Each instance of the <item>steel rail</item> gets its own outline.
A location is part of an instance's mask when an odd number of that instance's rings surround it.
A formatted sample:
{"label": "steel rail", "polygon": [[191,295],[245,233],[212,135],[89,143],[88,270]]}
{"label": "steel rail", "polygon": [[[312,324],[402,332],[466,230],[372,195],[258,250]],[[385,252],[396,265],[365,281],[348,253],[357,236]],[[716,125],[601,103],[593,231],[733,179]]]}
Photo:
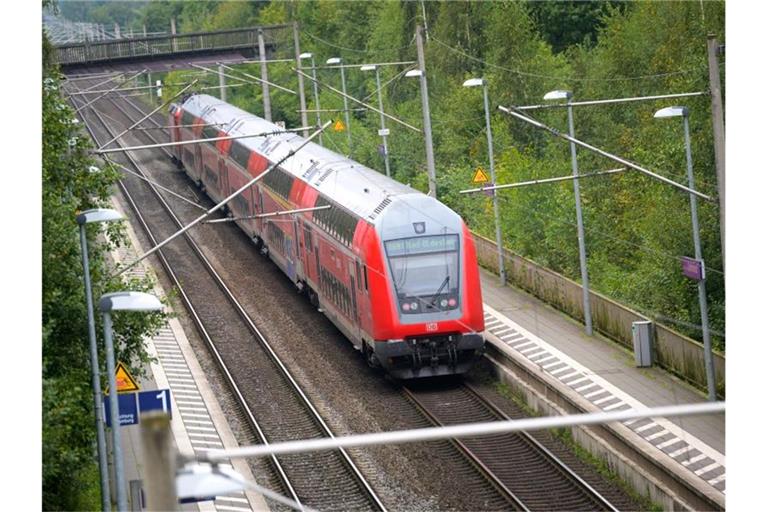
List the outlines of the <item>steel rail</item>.
{"label": "steel rail", "polygon": [[[521,499],[502,482],[470,449],[461,439],[450,439],[449,441],[454,445],[459,452],[496,490],[499,494],[518,510],[525,512],[531,512]],[[425,407],[407,387],[403,386],[400,391],[432,425],[438,427],[445,425]]]}
{"label": "steel rail", "polygon": [[[168,276],[177,290],[198,331],[208,347],[239,405],[246,415],[261,444],[269,445],[267,437],[247,403],[244,396],[228,368],[214,342],[180,280],[162,251],[158,251],[157,255]],[[142,214],[142,210],[138,206],[122,180],[118,180],[118,184],[124,196],[129,203],[151,243],[156,244],[157,240]],[[282,484],[296,502],[301,503],[293,486],[285,471],[276,456],[271,456],[270,460]],[[157,191],[152,183],[148,182],[160,203],[176,224],[180,226],[180,222],[169,205]],[[189,236],[185,236],[186,240],[201,259],[206,267],[211,266],[197,245]],[[114,133],[100,114],[94,108],[94,114],[111,137]],[[82,120],[94,141],[98,143],[96,133],[82,115]],[[139,165],[131,155],[126,153],[126,157],[139,173],[143,174]]]}
{"label": "steel rail", "polygon": [[[226,285],[221,277],[191,237],[185,233],[185,237],[193,248],[217,284],[227,297],[248,328],[255,336],[272,361],[297,395],[301,398],[302,404],[311,414],[314,421],[329,438],[335,438],[333,433],[295,379],[240,303]],[[386,508],[345,449],[339,448],[339,452],[348,468],[353,474],[358,483],[374,505],[380,510],[385,512]],[[182,224],[162,197],[156,190],[154,186],[151,187],[178,227]],[[221,364],[227,375],[231,378],[231,375],[219,353],[215,351],[217,361]],[[138,163],[126,152],[126,156],[135,167],[139,168]],[[140,108],[131,102],[127,102],[135,109],[141,112]],[[150,134],[144,134],[148,139],[156,140]],[[253,417],[252,413],[245,407],[249,417]],[[291,490],[294,497],[298,501],[295,491]],[[131,119],[124,110],[120,109],[126,116]],[[266,437],[262,436],[267,445]],[[115,100],[109,99],[116,105]],[[149,117],[153,123],[157,122]],[[214,350],[216,345],[211,345]],[[110,131],[105,123],[105,127]]]}
{"label": "steel rail", "polygon": [[[601,505],[611,512],[618,512],[620,511],[587,482],[578,475],[572,469],[549,450],[529,433],[530,432],[522,431],[517,434],[523,438],[538,451],[542,454],[555,466],[572,480]],[[498,407],[486,399],[477,391],[475,387],[465,382],[464,385],[485,407],[502,421],[508,421],[512,419]]]}

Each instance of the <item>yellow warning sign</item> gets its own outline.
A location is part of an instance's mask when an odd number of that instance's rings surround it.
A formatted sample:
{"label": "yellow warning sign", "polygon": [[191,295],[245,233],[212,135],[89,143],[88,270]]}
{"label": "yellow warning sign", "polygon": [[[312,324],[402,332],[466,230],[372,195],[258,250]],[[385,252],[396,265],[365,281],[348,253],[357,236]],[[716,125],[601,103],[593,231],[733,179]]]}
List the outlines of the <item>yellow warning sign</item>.
{"label": "yellow warning sign", "polygon": [[[139,391],[139,386],[126,367],[123,363],[118,361],[118,363],[115,372],[116,388],[118,393]],[[108,395],[108,386],[104,393]]]}
{"label": "yellow warning sign", "polygon": [[336,121],[333,126],[334,131],[338,132],[343,131],[345,130],[345,126],[343,122],[340,119]]}
{"label": "yellow warning sign", "polygon": [[474,184],[475,183],[486,183],[490,181],[489,177],[488,176],[482,168],[477,168],[477,169],[472,180]]}

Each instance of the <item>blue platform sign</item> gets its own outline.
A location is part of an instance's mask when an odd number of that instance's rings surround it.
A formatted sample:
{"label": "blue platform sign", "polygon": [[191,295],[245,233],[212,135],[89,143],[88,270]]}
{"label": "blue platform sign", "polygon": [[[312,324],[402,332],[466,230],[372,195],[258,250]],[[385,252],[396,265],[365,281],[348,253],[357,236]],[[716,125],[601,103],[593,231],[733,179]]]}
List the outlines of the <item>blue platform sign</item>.
{"label": "blue platform sign", "polygon": [[139,412],[142,414],[151,411],[160,411],[168,413],[172,418],[171,403],[171,393],[170,389],[156,389],[138,392],[138,398]]}
{"label": "blue platform sign", "polygon": [[[119,422],[121,426],[139,424],[139,415],[137,406],[136,393],[126,393],[117,395],[118,400]],[[105,418],[107,426],[111,428],[111,409],[108,395],[103,400],[104,406]]]}

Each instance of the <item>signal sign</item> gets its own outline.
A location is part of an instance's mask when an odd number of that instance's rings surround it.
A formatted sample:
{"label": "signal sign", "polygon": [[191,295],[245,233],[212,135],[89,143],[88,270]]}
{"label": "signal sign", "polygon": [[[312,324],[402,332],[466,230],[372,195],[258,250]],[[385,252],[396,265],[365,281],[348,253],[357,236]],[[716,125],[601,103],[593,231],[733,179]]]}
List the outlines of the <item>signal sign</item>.
{"label": "signal sign", "polygon": [[476,171],[472,179],[473,183],[486,183],[490,181],[490,179],[483,169],[479,167]]}
{"label": "signal sign", "polygon": [[343,131],[346,129],[344,123],[339,119],[334,123],[333,127],[334,131],[339,132]]}
{"label": "signal sign", "polygon": [[[115,372],[116,388],[118,393],[123,393],[135,391],[138,391],[140,388],[135,379],[130,374],[124,363],[118,361],[118,363]],[[108,386],[104,393],[108,395]]]}

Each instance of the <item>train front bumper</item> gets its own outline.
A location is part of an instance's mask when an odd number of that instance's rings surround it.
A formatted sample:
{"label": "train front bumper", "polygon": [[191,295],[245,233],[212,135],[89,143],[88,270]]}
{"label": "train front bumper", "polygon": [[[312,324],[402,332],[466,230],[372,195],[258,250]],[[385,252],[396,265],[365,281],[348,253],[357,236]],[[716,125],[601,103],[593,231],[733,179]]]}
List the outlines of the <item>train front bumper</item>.
{"label": "train front bumper", "polygon": [[485,341],[481,334],[476,333],[466,334],[457,334],[429,336],[399,340],[378,341],[374,343],[374,353],[382,366],[389,374],[400,379],[407,379],[449,375],[462,374],[469,370],[476,359],[482,352]]}

